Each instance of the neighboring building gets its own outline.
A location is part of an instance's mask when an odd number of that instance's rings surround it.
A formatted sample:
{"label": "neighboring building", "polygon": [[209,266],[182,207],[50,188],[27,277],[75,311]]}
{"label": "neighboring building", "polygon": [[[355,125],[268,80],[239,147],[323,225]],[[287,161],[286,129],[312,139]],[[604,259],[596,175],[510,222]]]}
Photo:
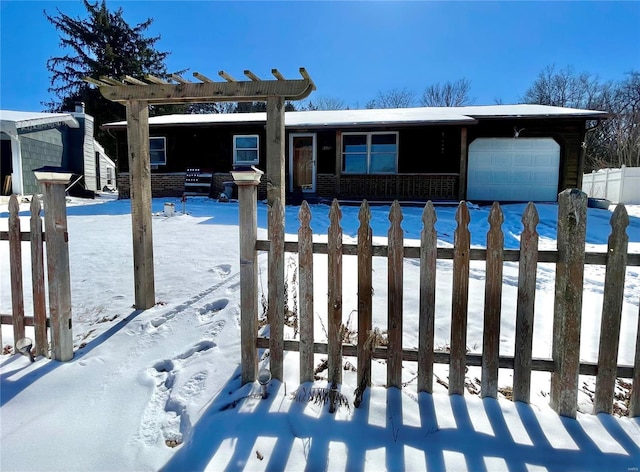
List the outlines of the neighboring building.
{"label": "neighboring building", "polygon": [[103,147],[98,142],[94,140],[94,149],[96,157],[96,162],[98,163],[96,179],[98,190],[116,190],[116,165],[106,154]]}
{"label": "neighboring building", "polygon": [[[104,150],[94,139],[94,118],[84,113],[84,105],[78,104],[75,112],[65,113],[42,113],[0,110],[1,127],[0,132],[0,191],[4,196],[12,193],[25,195],[39,193],[40,189],[33,174],[33,170],[45,166],[60,167],[84,178],[81,182],[86,190],[94,191],[103,189],[102,176],[106,182],[108,172],[115,173],[115,164],[105,155]],[[111,187],[115,188],[115,175],[111,177],[112,183]],[[105,168],[103,177],[98,171],[101,167]]]}
{"label": "neighboring building", "polygon": [[[307,197],[382,200],[399,199],[403,200],[556,201],[558,192],[566,188],[581,187],[584,152],[582,147],[587,121],[608,118],[606,112],[535,105],[497,105],[487,106],[287,112],[285,116],[285,150],[287,194],[303,192]],[[154,196],[177,196],[183,194],[185,169],[199,168],[213,173],[211,195],[218,195],[223,189],[223,182],[231,179],[229,172],[235,166],[254,165],[264,170],[266,166],[266,113],[179,115],[158,116],[149,119],[152,192]],[[118,185],[121,196],[127,198],[129,194],[126,130],[126,121],[103,125],[117,137],[119,161]],[[263,181],[259,191],[264,197],[266,185]]]}

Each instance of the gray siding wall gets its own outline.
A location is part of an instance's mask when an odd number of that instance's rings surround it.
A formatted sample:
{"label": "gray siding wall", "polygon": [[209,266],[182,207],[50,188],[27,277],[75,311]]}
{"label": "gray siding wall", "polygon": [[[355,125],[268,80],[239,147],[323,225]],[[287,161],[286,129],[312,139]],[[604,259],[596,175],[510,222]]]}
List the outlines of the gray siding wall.
{"label": "gray siding wall", "polygon": [[54,166],[58,167],[62,166],[63,154],[63,149],[62,132],[58,129],[54,128],[52,129],[21,133],[19,137],[21,144],[21,152],[23,169],[23,195],[30,195],[41,192],[32,170],[45,166]]}

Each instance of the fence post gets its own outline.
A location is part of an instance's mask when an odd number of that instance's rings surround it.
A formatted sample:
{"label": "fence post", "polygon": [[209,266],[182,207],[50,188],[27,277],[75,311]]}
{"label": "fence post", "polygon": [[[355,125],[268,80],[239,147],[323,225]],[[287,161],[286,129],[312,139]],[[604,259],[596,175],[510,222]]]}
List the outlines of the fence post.
{"label": "fence post", "polygon": [[14,193],[10,198],[9,203],[9,246],[11,285],[12,311],[12,318],[14,341],[14,347],[18,340],[25,337],[24,310],[23,285],[22,268],[21,233],[19,214],[19,206],[17,197]]}
{"label": "fence post", "polygon": [[65,186],[69,181],[72,174],[59,170],[42,168],[33,172],[43,189],[45,208],[45,224],[47,264],[51,327],[51,346],[52,358],[61,361],[67,361],[73,359],[72,316],[67,221],[65,194]]}
{"label": "fence post", "polygon": [[587,195],[577,189],[567,189],[559,194],[557,234],[558,260],[556,267],[556,276],[552,350],[552,356],[554,363],[554,371],[551,377],[550,405],[560,415],[575,418],[577,411],[577,399],[579,376],[580,334],[582,305],[585,250]]}
{"label": "fence post", "polygon": [[255,168],[250,171],[231,171],[234,181],[238,187],[239,209],[239,231],[241,315],[241,372],[242,384],[251,383],[256,379],[258,367],[258,357],[256,348],[258,305],[257,301],[258,293],[258,274],[256,245],[257,233],[257,187],[263,172]]}
{"label": "fence post", "polygon": [[603,302],[596,383],[594,405],[594,414],[602,412],[611,414],[613,407],[613,403],[617,365],[621,319],[624,296],[624,290],[627,259],[628,237],[625,230],[629,224],[629,218],[624,204],[618,204],[610,221],[612,231],[608,239],[607,260],[604,287],[604,298]]}
{"label": "fence post", "polygon": [[638,318],[638,322],[636,340],[636,344],[632,384],[632,388],[630,396],[629,411],[629,418],[640,416],[640,310],[639,308]]}

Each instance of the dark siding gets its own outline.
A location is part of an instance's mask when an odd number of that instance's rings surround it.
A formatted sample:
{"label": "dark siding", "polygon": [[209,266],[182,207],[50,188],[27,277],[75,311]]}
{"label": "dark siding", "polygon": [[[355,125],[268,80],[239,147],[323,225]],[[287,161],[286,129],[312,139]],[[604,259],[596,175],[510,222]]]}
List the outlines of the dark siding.
{"label": "dark siding", "polygon": [[413,127],[400,130],[399,141],[399,158],[398,169],[399,173],[458,173],[460,161],[460,127]]}
{"label": "dark siding", "polygon": [[[259,142],[260,148],[260,162],[258,167],[265,169],[266,137],[264,126],[260,125],[241,125],[232,127],[206,127],[202,126],[154,127],[150,129],[150,137],[165,137],[167,149],[167,164],[159,166],[153,172],[165,173],[170,172],[184,172],[186,168],[192,167],[213,169],[213,172],[227,172],[231,170],[233,163],[233,134],[256,134],[260,136]],[[126,131],[117,131],[118,143],[118,167],[120,172],[128,172]]]}

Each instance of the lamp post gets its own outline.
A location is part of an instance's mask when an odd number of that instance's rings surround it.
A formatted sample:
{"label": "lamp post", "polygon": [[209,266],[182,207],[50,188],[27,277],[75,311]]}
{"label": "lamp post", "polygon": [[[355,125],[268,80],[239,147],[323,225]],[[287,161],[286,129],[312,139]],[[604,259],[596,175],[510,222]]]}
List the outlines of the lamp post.
{"label": "lamp post", "polygon": [[72,318],[67,225],[65,194],[65,187],[72,177],[72,173],[57,167],[44,167],[33,171],[43,190],[45,211],[45,227],[50,314],[52,358],[61,361],[67,361],[73,358]]}
{"label": "lamp post", "polygon": [[247,168],[238,169],[231,172],[235,183],[238,187],[239,211],[240,279],[241,307],[241,356],[242,384],[254,382],[258,371],[258,361],[257,350],[255,345],[257,336],[258,292],[257,254],[255,248],[257,236],[257,187],[263,174],[261,170],[252,166]]}

